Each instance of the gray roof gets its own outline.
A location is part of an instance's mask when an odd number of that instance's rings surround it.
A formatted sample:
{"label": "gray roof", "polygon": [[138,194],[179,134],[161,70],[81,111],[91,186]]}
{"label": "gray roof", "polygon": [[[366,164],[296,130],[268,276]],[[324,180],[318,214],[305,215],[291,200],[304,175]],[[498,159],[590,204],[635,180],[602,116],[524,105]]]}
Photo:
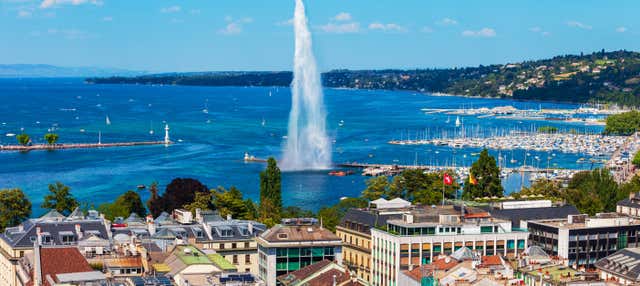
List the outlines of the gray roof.
{"label": "gray roof", "polygon": [[394,219],[398,219],[402,218],[402,214],[398,213],[390,214],[378,214],[376,210],[356,209],[349,209],[345,215],[340,222],[340,226],[360,232],[366,233],[370,233],[371,227],[378,226],[383,226],[387,224],[387,220]]}
{"label": "gray roof", "polygon": [[557,207],[532,208],[512,209],[494,209],[488,208],[485,210],[489,211],[492,217],[502,219],[511,220],[513,228],[520,228],[520,221],[525,220],[557,219],[562,218],[567,218],[568,215],[576,215],[580,213],[575,206],[568,205]]}
{"label": "gray roof", "polygon": [[[205,226],[210,227],[211,239],[213,241],[236,240],[251,239],[260,235],[267,229],[265,225],[254,221],[242,220],[224,220],[220,221],[215,221],[206,223]],[[252,227],[249,227],[250,223]],[[251,228],[251,233],[249,230]]]}
{"label": "gray roof", "polygon": [[75,233],[75,224],[80,225],[81,231],[85,233],[90,231],[99,237],[107,239],[109,231],[101,220],[84,220],[62,221],[49,220],[49,216],[44,219],[30,219],[22,223],[21,226],[16,227],[6,228],[4,233],[0,234],[0,239],[4,240],[13,247],[33,247],[36,237],[36,233],[37,227],[40,227],[42,233],[49,233],[51,240],[50,245],[63,245],[60,233],[72,233],[75,237],[76,244],[79,236]]}
{"label": "gray roof", "polygon": [[626,278],[626,279],[636,283],[640,282],[640,248],[625,248],[614,253],[596,262],[595,265],[598,269]]}
{"label": "gray roof", "polygon": [[631,198],[625,198],[617,203],[617,205],[622,206],[638,208],[640,208],[640,200],[637,198],[629,199]]}

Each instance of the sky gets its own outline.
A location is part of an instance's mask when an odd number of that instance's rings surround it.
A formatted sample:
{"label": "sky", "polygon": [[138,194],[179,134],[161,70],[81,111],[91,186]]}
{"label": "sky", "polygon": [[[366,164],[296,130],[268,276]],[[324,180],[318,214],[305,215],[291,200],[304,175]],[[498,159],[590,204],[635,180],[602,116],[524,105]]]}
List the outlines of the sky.
{"label": "sky", "polygon": [[[630,0],[609,1],[573,0],[474,1],[388,0],[306,0],[307,15],[313,36],[314,50],[320,69],[324,71],[333,69],[432,68],[463,67],[541,59],[563,54],[622,49],[640,51],[640,1]],[[290,21],[294,7],[294,0],[0,0],[0,64],[49,64],[63,66],[90,66],[120,68],[153,72],[221,71],[226,70],[290,70],[293,62],[293,28]]]}

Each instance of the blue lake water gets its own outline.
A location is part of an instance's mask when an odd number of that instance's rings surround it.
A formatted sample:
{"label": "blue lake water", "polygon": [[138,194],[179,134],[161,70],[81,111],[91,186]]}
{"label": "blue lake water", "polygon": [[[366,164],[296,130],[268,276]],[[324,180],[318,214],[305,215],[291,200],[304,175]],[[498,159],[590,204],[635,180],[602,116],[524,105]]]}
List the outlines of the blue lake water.
{"label": "blue lake water", "polygon": [[[55,125],[61,142],[97,142],[99,130],[103,142],[162,140],[164,123],[169,123],[171,139],[183,141],[168,147],[162,146],[0,153],[0,188],[22,188],[34,203],[34,215],[41,214],[40,204],[50,182],[60,181],[70,186],[74,195],[81,201],[97,204],[112,200],[124,191],[157,181],[163,189],[174,177],[191,177],[199,179],[210,188],[236,186],[247,196],[255,200],[259,197],[259,173],[265,166],[261,163],[245,163],[241,160],[246,152],[261,158],[280,156],[290,108],[290,92],[288,88],[158,86],[130,85],[87,85],[80,79],[0,79],[0,144],[14,144],[17,140],[4,134],[26,132],[37,142],[43,142],[42,135]],[[489,107],[511,105],[520,108],[574,108],[572,104],[525,102],[497,99],[478,99],[434,96],[409,92],[392,91],[325,89],[329,134],[335,140],[332,159],[335,163],[350,161],[377,163],[424,164],[453,164],[470,165],[474,159],[471,155],[480,149],[458,150],[454,153],[450,147],[388,145],[387,140],[456,132],[455,117],[439,114],[425,114],[420,108]],[[345,177],[332,177],[323,172],[283,173],[283,197],[285,205],[294,205],[314,210],[337,201],[344,196],[357,196],[364,188],[366,179],[358,174]],[[489,118],[463,117],[464,125],[483,134],[514,128],[529,130],[541,125],[553,125],[565,130],[573,128],[583,131],[600,131],[601,127],[559,122],[523,121]],[[587,168],[592,166],[578,165],[575,161],[585,155],[557,153],[550,163],[563,168]],[[513,178],[504,183],[509,192],[519,187],[521,180]],[[509,152],[506,156],[522,159],[526,151]],[[529,152],[542,158],[542,165],[547,163],[548,153]],[[141,190],[142,199],[148,198],[148,191]],[[105,123],[107,115],[112,125]],[[338,126],[342,119],[345,126]]]}

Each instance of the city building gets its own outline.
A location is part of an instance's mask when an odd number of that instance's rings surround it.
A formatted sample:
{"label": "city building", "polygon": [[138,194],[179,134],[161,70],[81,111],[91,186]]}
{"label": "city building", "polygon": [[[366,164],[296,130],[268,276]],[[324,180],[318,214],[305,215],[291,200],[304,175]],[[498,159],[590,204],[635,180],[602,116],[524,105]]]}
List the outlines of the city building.
{"label": "city building", "polygon": [[538,246],[552,256],[557,256],[563,264],[578,269],[591,269],[597,261],[608,256],[621,249],[628,247],[635,247],[639,246],[640,219],[616,213],[600,213],[593,217],[585,215],[571,215],[563,219],[556,219],[532,221],[528,222],[528,229],[531,233],[530,244]]}
{"label": "city building", "polygon": [[569,215],[576,215],[580,214],[576,207],[571,205],[565,205],[557,206],[553,205],[551,201],[547,200],[528,200],[523,201],[506,201],[493,204],[488,207],[482,208],[491,213],[492,217],[501,219],[510,220],[513,228],[527,229],[527,222],[532,220],[555,219],[565,218]]}
{"label": "city building", "polygon": [[201,226],[205,233],[205,238],[198,241],[198,244],[204,249],[209,249],[214,250],[228,261],[232,262],[239,272],[248,272],[258,276],[258,254],[256,238],[266,230],[266,225],[254,221],[244,220],[237,220],[230,217],[223,219],[218,215],[205,212],[197,211],[196,216],[197,220],[201,222]]}
{"label": "city building", "polygon": [[600,272],[602,280],[615,282],[619,285],[640,285],[640,248],[625,248],[614,253],[596,262],[595,266]]}
{"label": "city building", "polygon": [[42,286],[71,285],[82,286],[107,285],[107,277],[101,272],[93,269],[76,247],[70,246],[42,246],[35,244],[33,252],[28,255],[29,265],[28,272],[32,274],[29,281],[25,285]]}
{"label": "city building", "polygon": [[371,259],[371,228],[375,227],[386,226],[387,219],[397,219],[401,218],[403,214],[410,211],[411,204],[399,202],[400,199],[394,199],[395,203],[384,203],[389,202],[383,199],[379,199],[371,203],[372,207],[365,209],[349,209],[337,227],[336,225],[336,235],[342,239],[343,245],[343,264],[359,277],[369,282],[371,273],[370,265]]}
{"label": "city building", "polygon": [[618,213],[636,217],[640,217],[640,198],[639,194],[635,193],[631,193],[628,198],[626,198],[618,202],[616,208],[616,212]]}
{"label": "city building", "polygon": [[[29,275],[21,272],[22,267],[18,267],[19,262],[22,257],[33,252],[34,245],[39,235],[43,246],[77,246],[82,243],[87,236],[93,236],[107,241],[111,239],[110,224],[96,211],[89,211],[87,217],[77,209],[66,217],[54,210],[51,211],[39,218],[28,219],[18,226],[6,228],[0,236],[0,285],[7,286],[18,286],[25,285],[25,280]],[[83,252],[107,253],[111,251],[110,247],[106,244],[100,244],[91,246],[83,246]]]}
{"label": "city building", "polygon": [[177,286],[204,286],[212,284],[212,280],[215,275],[221,274],[223,270],[216,266],[207,256],[207,255],[194,246],[186,245],[180,245],[175,247],[164,263],[169,269],[168,275],[172,277]]}
{"label": "city building", "polygon": [[368,285],[367,282],[355,276],[352,276],[349,270],[343,266],[328,260],[324,260],[303,268],[277,277],[277,281],[284,286],[323,286],[327,285],[342,286],[361,286]]}
{"label": "city building", "polygon": [[399,275],[398,285],[407,286],[436,285],[517,285],[518,281],[514,277],[514,270],[507,262],[498,255],[486,256],[480,256],[478,252],[475,252],[464,246],[449,256],[440,255],[436,260],[429,264],[424,264],[409,270],[402,271]]}
{"label": "city building", "polygon": [[276,277],[295,271],[323,260],[334,261],[341,265],[342,261],[342,243],[341,239],[331,232],[319,225],[316,219],[301,218],[299,219],[283,219],[281,223],[269,229],[257,237],[259,260],[259,274],[261,279],[265,282],[267,286],[273,286],[277,285]]}
{"label": "city building", "polygon": [[494,218],[486,211],[474,208],[456,207],[448,205],[417,208],[408,213],[403,215],[401,219],[388,219],[385,228],[371,228],[372,250],[371,284],[375,285],[390,286],[398,285],[399,272],[430,263],[440,255],[449,255],[462,248],[466,247],[482,256],[502,255],[508,257],[513,257],[526,249],[529,232],[512,229],[511,221]]}

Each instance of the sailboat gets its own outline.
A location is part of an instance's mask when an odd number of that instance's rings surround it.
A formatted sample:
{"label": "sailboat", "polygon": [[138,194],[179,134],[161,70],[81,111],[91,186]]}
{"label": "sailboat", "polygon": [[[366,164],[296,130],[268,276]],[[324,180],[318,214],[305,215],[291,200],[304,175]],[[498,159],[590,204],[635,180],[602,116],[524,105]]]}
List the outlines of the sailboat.
{"label": "sailboat", "polygon": [[261,126],[263,126],[263,128],[266,124],[266,120],[263,118],[261,122]]}
{"label": "sailboat", "polygon": [[449,122],[450,124],[450,117],[447,117],[447,120],[444,122],[448,124]]}
{"label": "sailboat", "polygon": [[272,95],[272,92],[270,90],[269,92],[269,97],[273,96]]}
{"label": "sailboat", "polygon": [[455,126],[458,127],[462,124],[461,123],[459,116],[456,117]]}
{"label": "sailboat", "polygon": [[151,135],[155,134],[154,133],[152,122],[151,120],[149,134]]}
{"label": "sailboat", "polygon": [[108,116],[106,116],[105,123],[106,121],[106,125],[111,125],[111,122]]}
{"label": "sailboat", "polygon": [[203,110],[201,111],[206,114],[207,114],[209,113],[208,108],[208,98],[205,102],[205,106]]}
{"label": "sailboat", "polygon": [[514,164],[518,162],[516,161],[518,160],[514,159],[513,152],[514,151],[512,151],[510,163]]}

